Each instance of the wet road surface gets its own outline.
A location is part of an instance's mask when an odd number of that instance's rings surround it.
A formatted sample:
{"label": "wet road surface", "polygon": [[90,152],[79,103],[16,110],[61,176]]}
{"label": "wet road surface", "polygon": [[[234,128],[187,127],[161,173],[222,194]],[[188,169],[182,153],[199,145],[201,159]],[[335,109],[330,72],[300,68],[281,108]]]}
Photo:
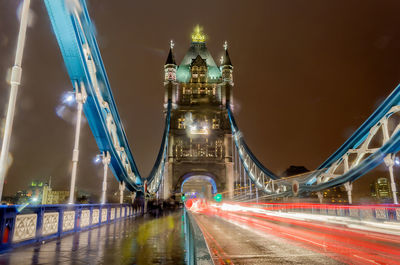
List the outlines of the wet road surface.
{"label": "wet road surface", "polygon": [[194,217],[202,230],[213,258],[215,264],[336,264],[400,264],[400,240],[399,236],[368,232],[320,223],[314,223],[278,218],[270,218],[264,215],[213,210],[209,209],[194,213]]}
{"label": "wet road surface", "polygon": [[271,235],[267,235],[263,232],[252,228],[238,222],[221,219],[215,216],[200,214],[195,214],[195,218],[197,222],[202,230],[207,242],[215,264],[327,264],[343,264],[332,259],[328,259],[323,255],[291,244],[286,240],[277,236]]}
{"label": "wet road surface", "polygon": [[184,241],[184,234],[182,225],[182,211],[177,211],[158,218],[154,218],[150,216],[140,217],[122,220],[114,223],[79,233],[73,234],[41,244],[32,245],[18,248],[0,255],[0,265],[22,264],[26,265],[31,264],[175,264],[173,265],[185,264]]}

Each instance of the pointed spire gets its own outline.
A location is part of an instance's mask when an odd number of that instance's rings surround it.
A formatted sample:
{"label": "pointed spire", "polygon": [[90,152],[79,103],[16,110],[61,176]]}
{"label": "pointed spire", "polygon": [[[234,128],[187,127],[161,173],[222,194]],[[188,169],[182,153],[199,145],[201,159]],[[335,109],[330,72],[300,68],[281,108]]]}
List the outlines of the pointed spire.
{"label": "pointed spire", "polygon": [[228,51],[228,45],[227,41],[225,41],[223,46],[225,50],[225,57],[224,55],[222,59],[221,57],[221,66],[230,65],[228,66],[233,66],[230,59]]}
{"label": "pointed spire", "polygon": [[170,42],[170,48],[169,52],[165,65],[171,64],[172,65],[176,65],[176,63],[173,53],[173,48],[175,44],[172,39]]}

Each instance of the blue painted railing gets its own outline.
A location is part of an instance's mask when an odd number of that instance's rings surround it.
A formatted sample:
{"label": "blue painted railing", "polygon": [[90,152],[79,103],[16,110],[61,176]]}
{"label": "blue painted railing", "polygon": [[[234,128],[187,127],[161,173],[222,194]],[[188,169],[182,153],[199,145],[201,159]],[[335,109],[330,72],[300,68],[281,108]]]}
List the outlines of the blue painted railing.
{"label": "blue painted railing", "polygon": [[213,264],[213,262],[203,234],[201,230],[193,216],[193,215],[184,208],[183,217],[184,223],[185,245],[185,250],[186,254],[185,257],[186,264],[190,265],[203,264]]}
{"label": "blue painted railing", "polygon": [[33,243],[61,237],[65,235],[90,229],[104,224],[108,224],[117,220],[134,217],[142,212],[134,210],[131,204],[80,204],[72,205],[66,204],[64,205],[30,205],[25,207],[22,205],[4,206],[0,206],[0,252],[12,248]]}

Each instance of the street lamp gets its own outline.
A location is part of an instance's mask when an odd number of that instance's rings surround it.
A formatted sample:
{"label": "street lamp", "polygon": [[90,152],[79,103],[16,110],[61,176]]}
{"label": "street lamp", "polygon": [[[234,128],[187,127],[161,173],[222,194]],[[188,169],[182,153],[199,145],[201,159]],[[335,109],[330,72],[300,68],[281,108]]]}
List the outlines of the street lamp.
{"label": "street lamp", "polygon": [[85,88],[83,83],[82,81],[79,85],[76,81],[75,84],[75,95],[76,101],[78,104],[77,113],[77,117],[75,135],[75,139],[73,153],[72,161],[73,163],[71,176],[70,195],[69,200],[69,204],[73,204],[74,202],[75,184],[76,180],[77,166],[79,159],[79,143],[81,124],[83,105],[86,102],[87,96]]}
{"label": "street lamp", "polygon": [[102,160],[102,156],[104,155],[101,154],[96,155],[93,159],[93,163],[95,164],[99,164]]}
{"label": "street lamp", "polygon": [[5,128],[1,152],[0,157],[0,200],[1,200],[4,182],[6,174],[8,167],[8,161],[9,148],[12,130],[12,124],[13,124],[16,101],[17,94],[21,79],[22,71],[21,67],[22,63],[23,52],[25,43],[26,31],[28,23],[28,19],[29,11],[30,0],[24,0],[22,9],[20,26],[19,31],[14,65],[12,69],[11,78],[11,88],[8,107]]}
{"label": "street lamp", "polygon": [[106,199],[107,181],[107,176],[108,166],[110,162],[111,158],[109,152],[107,151],[100,155],[98,155],[98,157],[103,163],[103,178],[102,191],[101,204],[105,204],[106,203]]}
{"label": "street lamp", "polygon": [[394,162],[396,166],[399,166],[400,164],[400,158],[399,157],[395,157]]}

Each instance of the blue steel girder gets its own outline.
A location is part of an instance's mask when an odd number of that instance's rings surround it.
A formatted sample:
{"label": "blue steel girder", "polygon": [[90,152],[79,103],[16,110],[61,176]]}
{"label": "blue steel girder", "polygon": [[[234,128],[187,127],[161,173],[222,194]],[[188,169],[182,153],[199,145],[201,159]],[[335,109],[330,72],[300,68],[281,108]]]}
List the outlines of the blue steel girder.
{"label": "blue steel girder", "polygon": [[[134,191],[145,192],[142,178],[135,163],[114,99],[95,36],[95,28],[90,19],[85,0],[44,0],[49,15],[53,30],[59,45],[69,77],[76,91],[86,89],[87,99],[83,106],[83,109],[98,146],[101,152],[109,152],[111,156],[110,167],[118,181],[124,181],[129,190]],[[157,191],[163,175],[163,167],[165,163],[165,152],[168,142],[165,135],[168,135],[169,126],[170,108],[170,103],[166,119],[166,125],[160,152],[151,174],[146,179],[151,186],[153,193]],[[153,180],[157,180],[157,186],[153,185]]]}
{"label": "blue steel girder", "polygon": [[400,150],[400,86],[397,86],[394,90],[378,108],[342,146],[334,153],[320,166],[315,171],[300,175],[287,178],[279,178],[261,164],[254,156],[242,138],[241,134],[236,124],[228,103],[228,110],[233,137],[241,160],[247,173],[254,183],[269,197],[297,196],[297,195],[320,190],[353,182],[383,162],[388,165],[393,164],[393,154]]}

